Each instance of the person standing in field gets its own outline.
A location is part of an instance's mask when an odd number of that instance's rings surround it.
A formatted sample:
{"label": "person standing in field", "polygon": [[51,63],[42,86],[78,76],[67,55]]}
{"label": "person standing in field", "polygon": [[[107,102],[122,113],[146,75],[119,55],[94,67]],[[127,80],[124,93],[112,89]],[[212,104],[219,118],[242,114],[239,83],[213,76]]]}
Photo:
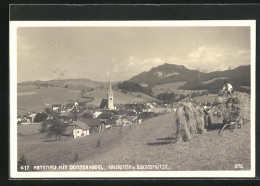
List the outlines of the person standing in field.
{"label": "person standing in field", "polygon": [[227,82],[229,81],[225,81],[224,84],[222,91],[227,94],[227,98],[229,95],[231,96],[233,92],[233,88],[231,84],[229,83]]}
{"label": "person standing in field", "polygon": [[208,132],[211,128],[212,124],[211,123],[211,119],[209,114],[210,110],[211,109],[206,106],[203,107],[204,117],[205,127],[207,130]]}

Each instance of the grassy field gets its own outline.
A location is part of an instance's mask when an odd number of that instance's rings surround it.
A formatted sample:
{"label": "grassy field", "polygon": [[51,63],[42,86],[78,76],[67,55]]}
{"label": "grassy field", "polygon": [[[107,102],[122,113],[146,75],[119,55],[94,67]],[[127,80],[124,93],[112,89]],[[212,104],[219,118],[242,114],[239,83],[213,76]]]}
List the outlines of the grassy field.
{"label": "grassy field", "polygon": [[74,100],[79,98],[80,91],[78,90],[71,90],[59,87],[54,87],[42,88],[38,89],[34,88],[34,89],[30,86],[29,85],[27,90],[26,88],[28,87],[24,86],[18,86],[18,93],[32,92],[32,89],[36,94],[25,95],[19,96],[17,97],[18,113],[22,115],[26,113],[28,111],[33,111],[37,112],[44,111],[45,107],[45,103],[49,104],[49,108],[53,104],[57,103],[62,104],[68,104],[67,100],[71,99],[75,99]]}
{"label": "grassy field", "polygon": [[[137,97],[133,92],[133,96],[131,92],[131,94],[126,94],[119,91],[113,90],[114,102],[115,105],[120,104],[124,104],[138,102],[136,103],[148,101],[146,100],[149,98],[145,97]],[[84,96],[93,97],[94,99],[93,101],[88,103],[89,104],[99,106],[102,100],[103,99],[107,99],[107,93],[108,89],[104,88],[103,89],[99,88],[97,88],[92,91],[85,93]]]}
{"label": "grassy field", "polygon": [[[215,102],[215,101],[217,97],[217,96],[216,94],[212,94],[209,96],[205,96],[207,95],[201,96],[200,96],[192,98],[195,102],[195,100],[198,101],[200,103],[211,103]],[[182,102],[185,101],[190,101],[190,98],[184,98],[182,101]]]}
{"label": "grassy field", "polygon": [[187,82],[173,82],[171,83],[167,83],[159,85],[155,85],[152,89],[152,91],[156,94],[158,94],[166,92],[173,92],[177,90],[179,86],[181,86],[185,84]]}
{"label": "grassy field", "polygon": [[[85,98],[80,98],[81,90],[75,90],[58,87],[52,87],[36,89],[34,86],[18,86],[18,95],[17,99],[18,109],[18,114],[22,115],[29,111],[33,111],[37,112],[44,111],[45,107],[45,103],[49,104],[48,107],[51,107],[51,105],[56,103],[66,105],[70,99],[73,100],[85,101]],[[143,95],[139,99],[133,92],[133,95],[122,93],[118,91],[113,91],[114,95],[114,105],[121,104],[131,103],[138,102],[144,102],[152,98],[151,97]],[[103,88],[97,87],[92,91],[84,93],[84,96],[92,97],[95,99],[91,102],[87,103],[87,105],[92,105],[99,106],[102,99],[107,99],[107,94],[108,88]]]}
{"label": "grassy field", "polygon": [[[168,114],[163,115],[147,120],[140,124],[122,128],[120,132],[119,128],[108,131],[91,135],[80,139],[70,140],[66,137],[62,137],[61,141],[55,141],[53,137],[48,139],[45,134],[18,135],[18,157],[24,154],[28,162],[33,162],[34,165],[67,164],[83,164],[85,165],[102,164],[104,168],[111,164],[128,164],[132,165],[159,164],[167,164],[169,170],[234,170],[235,164],[242,164],[246,170],[250,169],[250,122],[246,123],[244,129],[238,129],[233,132],[229,130],[225,130],[221,136],[218,135],[218,127],[220,126],[221,120],[212,116],[212,121],[216,129],[203,134],[198,134],[192,137],[191,142],[176,142],[175,137],[175,116],[173,112]],[[75,162],[74,158],[76,152],[78,154],[79,160]],[[101,143],[100,147],[96,147],[99,139]]]}
{"label": "grassy field", "polygon": [[29,134],[38,133],[40,132],[41,124],[28,124],[26,125],[17,125],[17,133],[19,134],[23,134],[21,135],[25,134]]}

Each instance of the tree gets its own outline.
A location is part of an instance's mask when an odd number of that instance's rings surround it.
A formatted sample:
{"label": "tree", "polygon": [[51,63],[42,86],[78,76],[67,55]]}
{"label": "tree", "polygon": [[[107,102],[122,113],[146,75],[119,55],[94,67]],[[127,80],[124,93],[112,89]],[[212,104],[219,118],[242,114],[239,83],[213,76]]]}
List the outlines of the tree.
{"label": "tree", "polygon": [[56,137],[56,141],[59,136],[59,141],[61,136],[61,135],[64,131],[65,133],[65,131],[67,127],[67,125],[63,123],[60,119],[56,118],[54,118],[51,123],[51,127],[50,125],[48,132],[48,136],[50,136],[55,135]]}
{"label": "tree", "polygon": [[48,131],[48,127],[49,123],[47,122],[45,121],[47,120],[44,120],[41,125],[41,127],[40,132],[43,133],[47,132]]}
{"label": "tree", "polygon": [[46,113],[37,113],[35,117],[35,120],[33,121],[37,122],[41,122],[45,120],[46,118],[47,120],[47,116],[48,117]]}

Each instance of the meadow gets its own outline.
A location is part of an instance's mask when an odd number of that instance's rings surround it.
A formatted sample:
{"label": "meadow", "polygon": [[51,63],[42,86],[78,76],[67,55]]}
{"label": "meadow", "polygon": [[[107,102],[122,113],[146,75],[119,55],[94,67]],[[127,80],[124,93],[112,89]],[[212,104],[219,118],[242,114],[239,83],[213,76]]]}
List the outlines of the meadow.
{"label": "meadow", "polygon": [[[250,122],[246,123],[244,129],[238,129],[233,132],[225,129],[221,136],[218,133],[218,129],[206,132],[205,134],[195,134],[189,142],[176,142],[175,135],[175,116],[172,112],[168,114],[163,115],[147,120],[140,124],[134,125],[130,127],[118,128],[104,132],[93,134],[89,136],[75,140],[71,140],[66,137],[62,137],[61,141],[56,141],[54,137],[49,138],[44,134],[18,135],[18,159],[21,155],[25,155],[27,161],[34,165],[67,164],[91,165],[96,164],[101,164],[105,167],[111,164],[128,164],[132,165],[149,164],[167,164],[169,170],[235,170],[235,164],[242,164],[245,170],[250,169]],[[212,116],[212,121],[214,125],[219,127],[221,120]],[[78,160],[74,162],[74,158],[76,153],[78,154]],[[97,147],[98,140],[100,140],[100,146]]]}
{"label": "meadow", "polygon": [[[18,86],[18,91],[17,102],[18,106],[17,111],[18,109],[18,114],[23,115],[29,111],[40,112],[44,111],[46,107],[51,107],[52,104],[58,104],[67,105],[68,101],[73,100],[86,101],[86,99],[78,96],[82,93],[80,89],[71,89],[59,87],[42,87],[38,89],[34,86]],[[114,105],[120,104],[135,103],[145,102],[153,99],[149,96],[144,94],[140,97],[136,96],[142,93],[125,94],[119,91],[114,90]],[[93,105],[99,107],[102,100],[107,98],[107,93],[108,89],[106,88],[95,87],[92,91],[84,92],[84,96],[88,97],[92,97],[95,99],[92,101],[87,103],[87,105]]]}

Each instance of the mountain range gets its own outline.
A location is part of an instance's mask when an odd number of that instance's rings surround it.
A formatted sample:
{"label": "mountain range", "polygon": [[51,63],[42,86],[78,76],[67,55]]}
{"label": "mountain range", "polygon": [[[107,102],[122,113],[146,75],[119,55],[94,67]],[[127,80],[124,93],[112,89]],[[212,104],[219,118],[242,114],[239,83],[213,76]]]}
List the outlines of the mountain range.
{"label": "mountain range", "polygon": [[149,86],[159,85],[168,83],[177,82],[187,82],[178,88],[183,89],[192,89],[196,90],[200,89],[218,89],[222,87],[225,80],[229,81],[237,90],[241,90],[246,91],[250,85],[250,65],[244,66],[240,66],[236,68],[228,70],[222,71],[216,71],[207,73],[196,70],[191,70],[182,65],[169,64],[165,63],[165,64],[153,68],[149,71],[143,72],[133,77],[129,80],[141,84],[146,84]]}
{"label": "mountain range", "polygon": [[[165,63],[165,64],[154,67],[151,70],[143,72],[129,79],[131,81],[139,84],[144,85],[151,87],[158,85],[162,85],[167,83],[182,82],[182,85],[177,88],[187,90],[218,90],[222,87],[225,80],[229,81],[233,86],[235,90],[249,92],[250,90],[250,65],[244,66],[240,66],[236,68],[228,70],[222,71],[216,71],[207,73],[189,69],[182,65],[169,64]],[[67,87],[71,89],[77,89],[81,90],[85,88],[94,88],[98,86],[102,86],[107,87],[109,82],[99,82],[81,78],[82,79],[63,79],[59,80],[39,81],[34,81],[19,83],[19,85],[37,85],[35,86],[47,85],[61,87]],[[113,84],[114,86],[119,82],[114,82]]]}

